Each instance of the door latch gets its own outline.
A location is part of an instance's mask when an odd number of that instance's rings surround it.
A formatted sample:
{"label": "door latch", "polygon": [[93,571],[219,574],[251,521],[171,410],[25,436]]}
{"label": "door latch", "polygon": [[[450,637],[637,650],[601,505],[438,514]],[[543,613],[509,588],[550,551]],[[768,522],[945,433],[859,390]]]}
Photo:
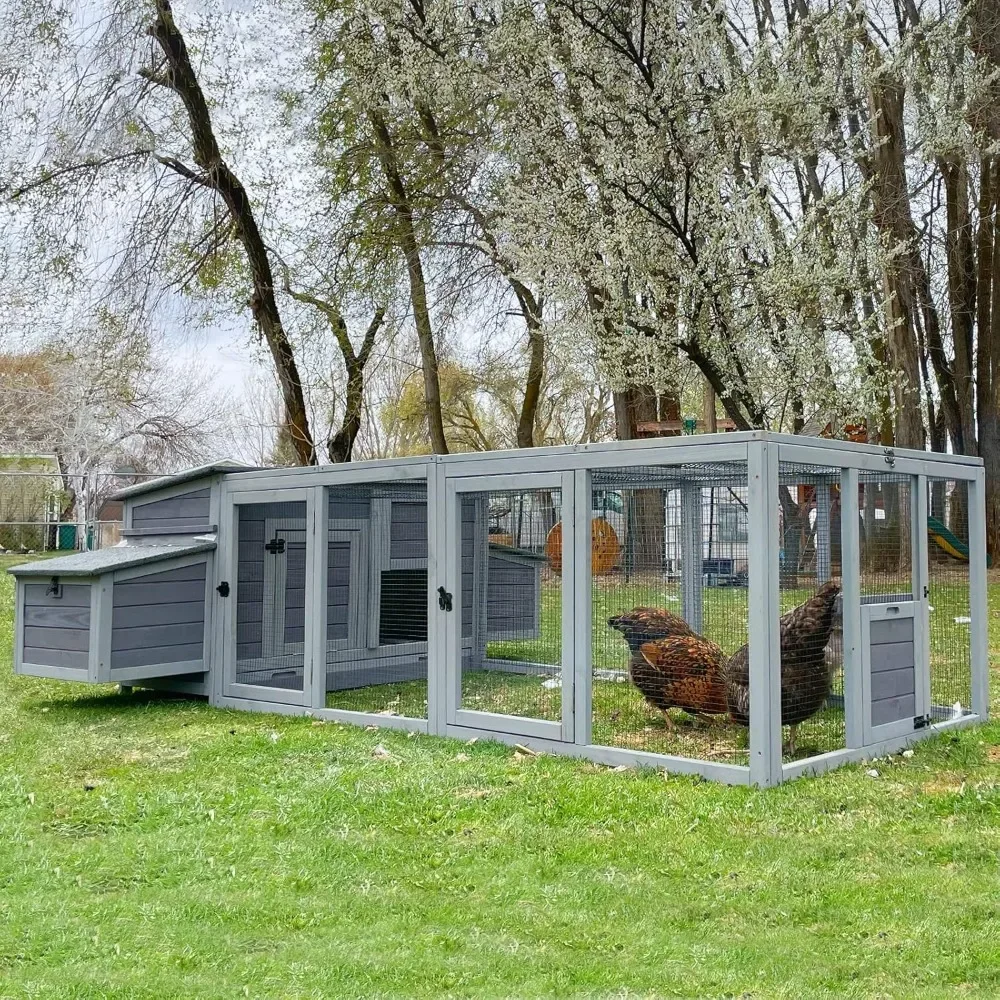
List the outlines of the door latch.
{"label": "door latch", "polygon": [[453,609],[453,603],[452,594],[447,591],[443,586],[438,588],[438,600],[439,608],[444,611],[451,612]]}
{"label": "door latch", "polygon": [[223,581],[215,588],[221,597],[228,597],[230,594],[230,586],[227,581]]}
{"label": "door latch", "polygon": [[283,538],[275,537],[265,545],[265,550],[272,554],[283,554],[285,551],[285,539]]}

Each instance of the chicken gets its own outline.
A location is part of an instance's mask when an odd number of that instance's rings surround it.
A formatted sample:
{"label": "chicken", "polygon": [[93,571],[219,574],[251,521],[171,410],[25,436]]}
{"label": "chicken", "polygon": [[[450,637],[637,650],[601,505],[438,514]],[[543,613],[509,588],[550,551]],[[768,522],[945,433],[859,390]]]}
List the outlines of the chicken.
{"label": "chicken", "polygon": [[[643,643],[631,658],[629,672],[631,679],[649,704],[665,713],[670,707],[678,707],[698,717],[726,712],[726,703],[724,679],[725,653],[716,643],[696,634],[670,636]],[[668,716],[668,726],[672,727]]]}
{"label": "chicken", "polygon": [[[780,618],[781,696],[781,722],[790,727],[789,751],[794,754],[797,726],[821,709],[830,692],[832,676],[826,648],[833,631],[836,602],[840,589],[840,583],[828,582],[804,603]],[[749,645],[744,645],[731,656],[725,668],[726,707],[734,721],[745,726],[749,725]]]}
{"label": "chicken", "polygon": [[609,625],[622,633],[632,652],[636,654],[642,644],[651,640],[672,636],[695,635],[694,631],[680,615],[665,609],[641,606],[607,620]]}
{"label": "chicken", "polygon": [[629,667],[630,678],[650,705],[664,712],[668,727],[672,729],[672,722],[666,712],[671,707],[681,708],[695,715],[719,714],[726,711],[723,669],[726,662],[725,654],[719,646],[694,632],[684,619],[671,611],[648,607],[638,607],[629,612],[609,619],[609,625],[622,633],[632,652]]}

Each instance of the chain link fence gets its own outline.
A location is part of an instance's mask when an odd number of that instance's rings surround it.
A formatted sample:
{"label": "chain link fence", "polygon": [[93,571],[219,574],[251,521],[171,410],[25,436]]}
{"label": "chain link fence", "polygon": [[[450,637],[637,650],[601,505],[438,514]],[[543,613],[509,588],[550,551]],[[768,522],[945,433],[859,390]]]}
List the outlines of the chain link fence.
{"label": "chain link fence", "polygon": [[121,539],[123,504],[111,498],[118,490],[154,478],[160,474],[110,473],[62,474],[52,461],[51,471],[37,471],[46,463],[19,457],[4,459],[0,464],[0,553],[30,554],[54,551],[74,551],[98,549],[114,545]]}

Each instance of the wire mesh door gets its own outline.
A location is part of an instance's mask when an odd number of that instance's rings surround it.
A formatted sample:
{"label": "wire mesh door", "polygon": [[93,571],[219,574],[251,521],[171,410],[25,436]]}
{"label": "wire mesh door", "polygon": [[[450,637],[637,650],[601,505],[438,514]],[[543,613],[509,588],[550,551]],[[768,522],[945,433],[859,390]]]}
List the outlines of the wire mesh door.
{"label": "wire mesh door", "polygon": [[448,585],[439,590],[439,608],[446,613],[449,658],[448,720],[451,725],[565,741],[573,740],[573,625],[574,557],[572,541],[574,521],[572,473],[469,477],[449,481],[447,497]]}
{"label": "wire mesh door", "polygon": [[278,491],[269,493],[243,495],[232,504],[226,524],[231,526],[227,581],[220,592],[226,603],[225,695],[241,697],[293,704],[306,704],[310,696],[306,642],[310,621],[309,582],[311,558],[310,516],[311,497],[307,491]]}

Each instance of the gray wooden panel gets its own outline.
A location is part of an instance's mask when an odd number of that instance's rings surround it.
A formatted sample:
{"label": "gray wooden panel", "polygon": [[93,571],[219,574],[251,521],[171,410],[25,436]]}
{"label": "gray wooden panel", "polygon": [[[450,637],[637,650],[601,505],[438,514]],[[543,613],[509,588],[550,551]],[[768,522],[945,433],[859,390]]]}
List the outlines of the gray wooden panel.
{"label": "gray wooden panel", "polygon": [[24,626],[21,647],[23,662],[87,671],[89,663],[91,585],[63,585],[59,597],[46,593],[48,584],[25,584],[24,589]]}
{"label": "gray wooden panel", "polygon": [[[201,659],[205,628],[204,609],[207,581],[207,562],[198,563],[146,575],[114,583],[112,601],[111,670]],[[198,655],[190,655],[193,648],[199,649]]]}
{"label": "gray wooden panel", "polygon": [[113,608],[112,625],[113,629],[204,621],[204,599],[188,602],[118,607]]}
{"label": "gray wooden panel", "polygon": [[872,701],[878,701],[915,693],[915,671],[912,667],[872,674],[871,683]]}
{"label": "gray wooden panel", "polygon": [[394,501],[391,506],[392,516],[390,528],[390,559],[419,559],[427,557],[427,502]]}
{"label": "gray wooden panel", "polygon": [[174,497],[132,506],[132,525],[136,528],[149,528],[161,525],[168,526],[186,524],[207,524],[210,519],[210,488],[205,488]]}
{"label": "gray wooden panel", "polygon": [[32,647],[25,645],[23,649],[23,663],[77,669],[86,674],[89,664],[89,651],[66,650]]}
{"label": "gray wooden panel", "polygon": [[900,619],[889,619],[870,622],[870,639],[872,645],[901,642],[912,642],[914,638],[914,622],[913,618],[908,617]]}
{"label": "gray wooden panel", "polygon": [[24,647],[46,648],[56,650],[79,651],[86,651],[89,647],[89,629],[49,627],[25,627],[23,641]]}
{"label": "gray wooden panel", "polygon": [[62,586],[62,592],[60,597],[46,596],[47,584],[33,583],[24,585],[25,607],[56,607],[61,608],[72,607],[91,608],[90,585],[80,584],[68,584]]}
{"label": "gray wooden panel", "polygon": [[193,644],[112,651],[111,670],[143,666],[154,666],[158,664],[192,661],[201,661],[203,657],[203,644],[199,642]]}
{"label": "gray wooden panel", "polygon": [[162,647],[176,645],[190,645],[202,642],[204,638],[204,621],[184,623],[114,629],[112,633],[112,653],[125,650],[141,650],[152,647]]}
{"label": "gray wooden panel", "polygon": [[90,617],[90,609],[89,604],[85,607],[69,606],[61,608],[53,607],[26,606],[23,615],[24,626],[38,626],[62,629],[76,629],[85,630],[89,629]]}
{"label": "gray wooden panel", "polygon": [[871,660],[871,672],[873,676],[882,672],[906,668],[913,669],[915,664],[914,642],[897,642],[871,646],[870,650]]}
{"label": "gray wooden panel", "polygon": [[200,581],[189,581],[137,583],[130,582],[115,584],[114,607],[126,607],[170,603],[186,603],[204,596],[206,584],[204,578]]}
{"label": "gray wooden panel", "polygon": [[530,631],[536,627],[536,593],[535,576],[537,571],[533,566],[514,562],[492,553],[488,560],[488,571],[486,617],[488,634],[500,632]]}
{"label": "gray wooden panel", "polygon": [[332,488],[329,492],[328,517],[332,519],[363,520],[369,520],[371,515],[369,498],[358,495],[358,487],[343,489]]}
{"label": "gray wooden panel", "polygon": [[882,700],[872,703],[872,725],[877,726],[913,717],[915,713],[915,696],[911,694]]}

